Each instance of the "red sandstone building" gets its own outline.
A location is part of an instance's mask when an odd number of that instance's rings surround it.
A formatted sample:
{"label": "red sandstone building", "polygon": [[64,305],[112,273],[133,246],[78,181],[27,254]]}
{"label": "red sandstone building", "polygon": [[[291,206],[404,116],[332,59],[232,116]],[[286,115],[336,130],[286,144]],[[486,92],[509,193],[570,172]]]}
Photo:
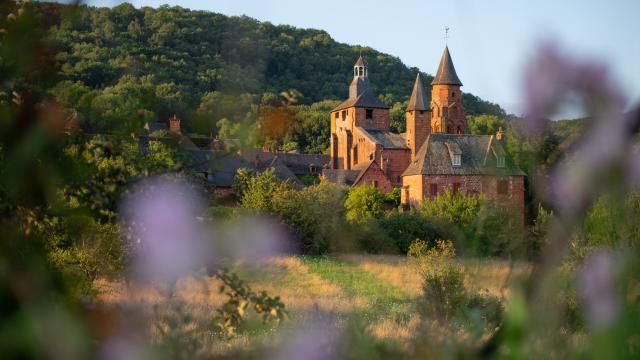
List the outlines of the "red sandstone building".
{"label": "red sandstone building", "polygon": [[522,214],[524,210],[524,173],[508,158],[503,146],[504,132],[500,131],[494,135],[472,135],[467,132],[461,89],[462,84],[455,71],[448,48],[445,48],[435,77],[431,84],[431,101],[428,105],[419,73],[416,79],[406,112],[406,133],[398,134],[389,131],[390,118],[389,107],[377,99],[369,82],[367,67],[361,56],[354,65],[354,76],[349,88],[349,98],[336,107],[331,113],[331,147],[330,168],[323,171],[323,176],[328,180],[347,185],[372,184],[384,192],[389,192],[395,187],[402,188],[402,204],[414,207],[442,193],[446,188],[466,194],[484,194],[500,203],[514,207]]}

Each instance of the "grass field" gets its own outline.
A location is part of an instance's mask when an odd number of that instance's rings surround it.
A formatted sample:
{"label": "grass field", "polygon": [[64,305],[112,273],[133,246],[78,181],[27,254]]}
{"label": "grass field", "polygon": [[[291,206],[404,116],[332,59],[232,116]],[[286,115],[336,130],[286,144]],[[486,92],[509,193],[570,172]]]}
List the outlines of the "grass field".
{"label": "grass field", "polygon": [[[230,341],[221,341],[211,334],[200,334],[207,354],[222,354],[280,341],[283,335],[312,323],[320,318],[330,318],[338,327],[344,326],[355,319],[369,335],[381,340],[395,343],[400,346],[413,335],[420,320],[414,309],[415,300],[421,295],[421,271],[418,263],[401,256],[379,255],[348,255],[337,257],[278,257],[259,264],[236,262],[229,266],[256,291],[266,290],[270,295],[279,295],[285,304],[290,316],[279,328],[274,325],[263,326],[258,320],[251,321],[240,331],[240,335]],[[100,298],[105,304],[140,309],[147,312],[155,325],[172,321],[171,330],[176,336],[199,325],[206,328],[215,314],[215,308],[227,299],[218,291],[219,281],[204,274],[194,274],[179,280],[173,289],[164,284],[148,285],[144,287],[127,287],[123,284],[103,281],[99,282]],[[462,262],[467,274],[465,286],[469,289],[486,291],[500,298],[508,297],[507,285],[514,278],[528,271],[528,264],[486,260],[467,260]],[[170,319],[176,316],[186,316],[183,326],[183,331]]]}

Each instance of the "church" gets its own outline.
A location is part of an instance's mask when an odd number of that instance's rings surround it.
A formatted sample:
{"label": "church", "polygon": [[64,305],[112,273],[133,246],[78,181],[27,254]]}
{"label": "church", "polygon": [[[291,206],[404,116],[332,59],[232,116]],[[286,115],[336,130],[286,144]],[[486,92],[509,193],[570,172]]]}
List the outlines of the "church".
{"label": "church", "polygon": [[505,133],[501,129],[494,135],[471,135],[467,130],[461,89],[462,83],[456,73],[448,47],[445,47],[435,76],[431,84],[431,102],[427,102],[419,72],[416,78],[406,111],[406,132],[401,134],[390,132],[390,108],[376,97],[368,77],[368,68],[361,55],[355,64],[348,98],[331,111],[330,159],[328,168],[323,170],[323,177],[329,181],[352,186],[371,184],[386,193],[400,187],[403,207],[416,207],[449,189],[466,195],[483,194],[501,204],[509,206],[524,215],[524,173],[509,159],[504,147]]}

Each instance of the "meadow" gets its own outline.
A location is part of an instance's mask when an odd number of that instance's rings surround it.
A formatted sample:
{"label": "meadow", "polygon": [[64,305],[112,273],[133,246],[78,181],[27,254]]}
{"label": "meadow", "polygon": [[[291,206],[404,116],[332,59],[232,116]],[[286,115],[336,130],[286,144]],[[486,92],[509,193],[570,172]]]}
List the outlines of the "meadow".
{"label": "meadow", "polygon": [[[233,339],[224,339],[211,332],[207,334],[196,332],[193,337],[202,342],[199,356],[222,356],[241,353],[279,344],[290,335],[301,329],[308,328],[318,322],[328,322],[339,331],[355,325],[365,335],[391,347],[406,348],[415,334],[421,319],[414,307],[422,293],[423,271],[419,261],[405,256],[387,255],[354,255],[335,256],[287,256],[275,257],[258,263],[238,261],[226,264],[255,290],[279,295],[286,306],[289,316],[281,325],[263,324],[254,316],[245,323]],[[219,292],[220,280],[207,275],[204,270],[179,279],[174,286],[163,283],[141,286],[129,286],[123,282],[111,282],[103,279],[96,281],[99,301],[108,307],[138,309],[148,314],[150,331],[155,334],[155,341],[162,343],[172,335],[158,332],[158,328],[171,328],[171,333],[184,339],[184,335],[193,329],[206,328],[217,308],[226,301],[226,295]],[[466,274],[465,287],[471,292],[486,292],[504,301],[509,297],[509,287],[520,278],[529,274],[531,267],[528,263],[493,259],[458,259]]]}

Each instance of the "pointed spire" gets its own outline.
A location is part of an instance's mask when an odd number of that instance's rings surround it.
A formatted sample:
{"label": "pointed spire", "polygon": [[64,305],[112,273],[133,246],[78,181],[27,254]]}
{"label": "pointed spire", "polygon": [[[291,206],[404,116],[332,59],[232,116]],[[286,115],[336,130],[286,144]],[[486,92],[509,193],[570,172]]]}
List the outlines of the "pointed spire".
{"label": "pointed spire", "polygon": [[409,100],[408,105],[406,111],[417,111],[415,110],[423,111],[429,109],[426,103],[426,99],[425,97],[421,80],[420,73],[418,73],[415,82],[411,96]]}
{"label": "pointed spire", "polygon": [[441,58],[438,69],[436,75],[430,85],[454,85],[463,86],[457,75],[447,46],[446,46]]}
{"label": "pointed spire", "polygon": [[358,59],[354,65],[354,67],[364,67],[366,66],[363,59],[361,53]]}

